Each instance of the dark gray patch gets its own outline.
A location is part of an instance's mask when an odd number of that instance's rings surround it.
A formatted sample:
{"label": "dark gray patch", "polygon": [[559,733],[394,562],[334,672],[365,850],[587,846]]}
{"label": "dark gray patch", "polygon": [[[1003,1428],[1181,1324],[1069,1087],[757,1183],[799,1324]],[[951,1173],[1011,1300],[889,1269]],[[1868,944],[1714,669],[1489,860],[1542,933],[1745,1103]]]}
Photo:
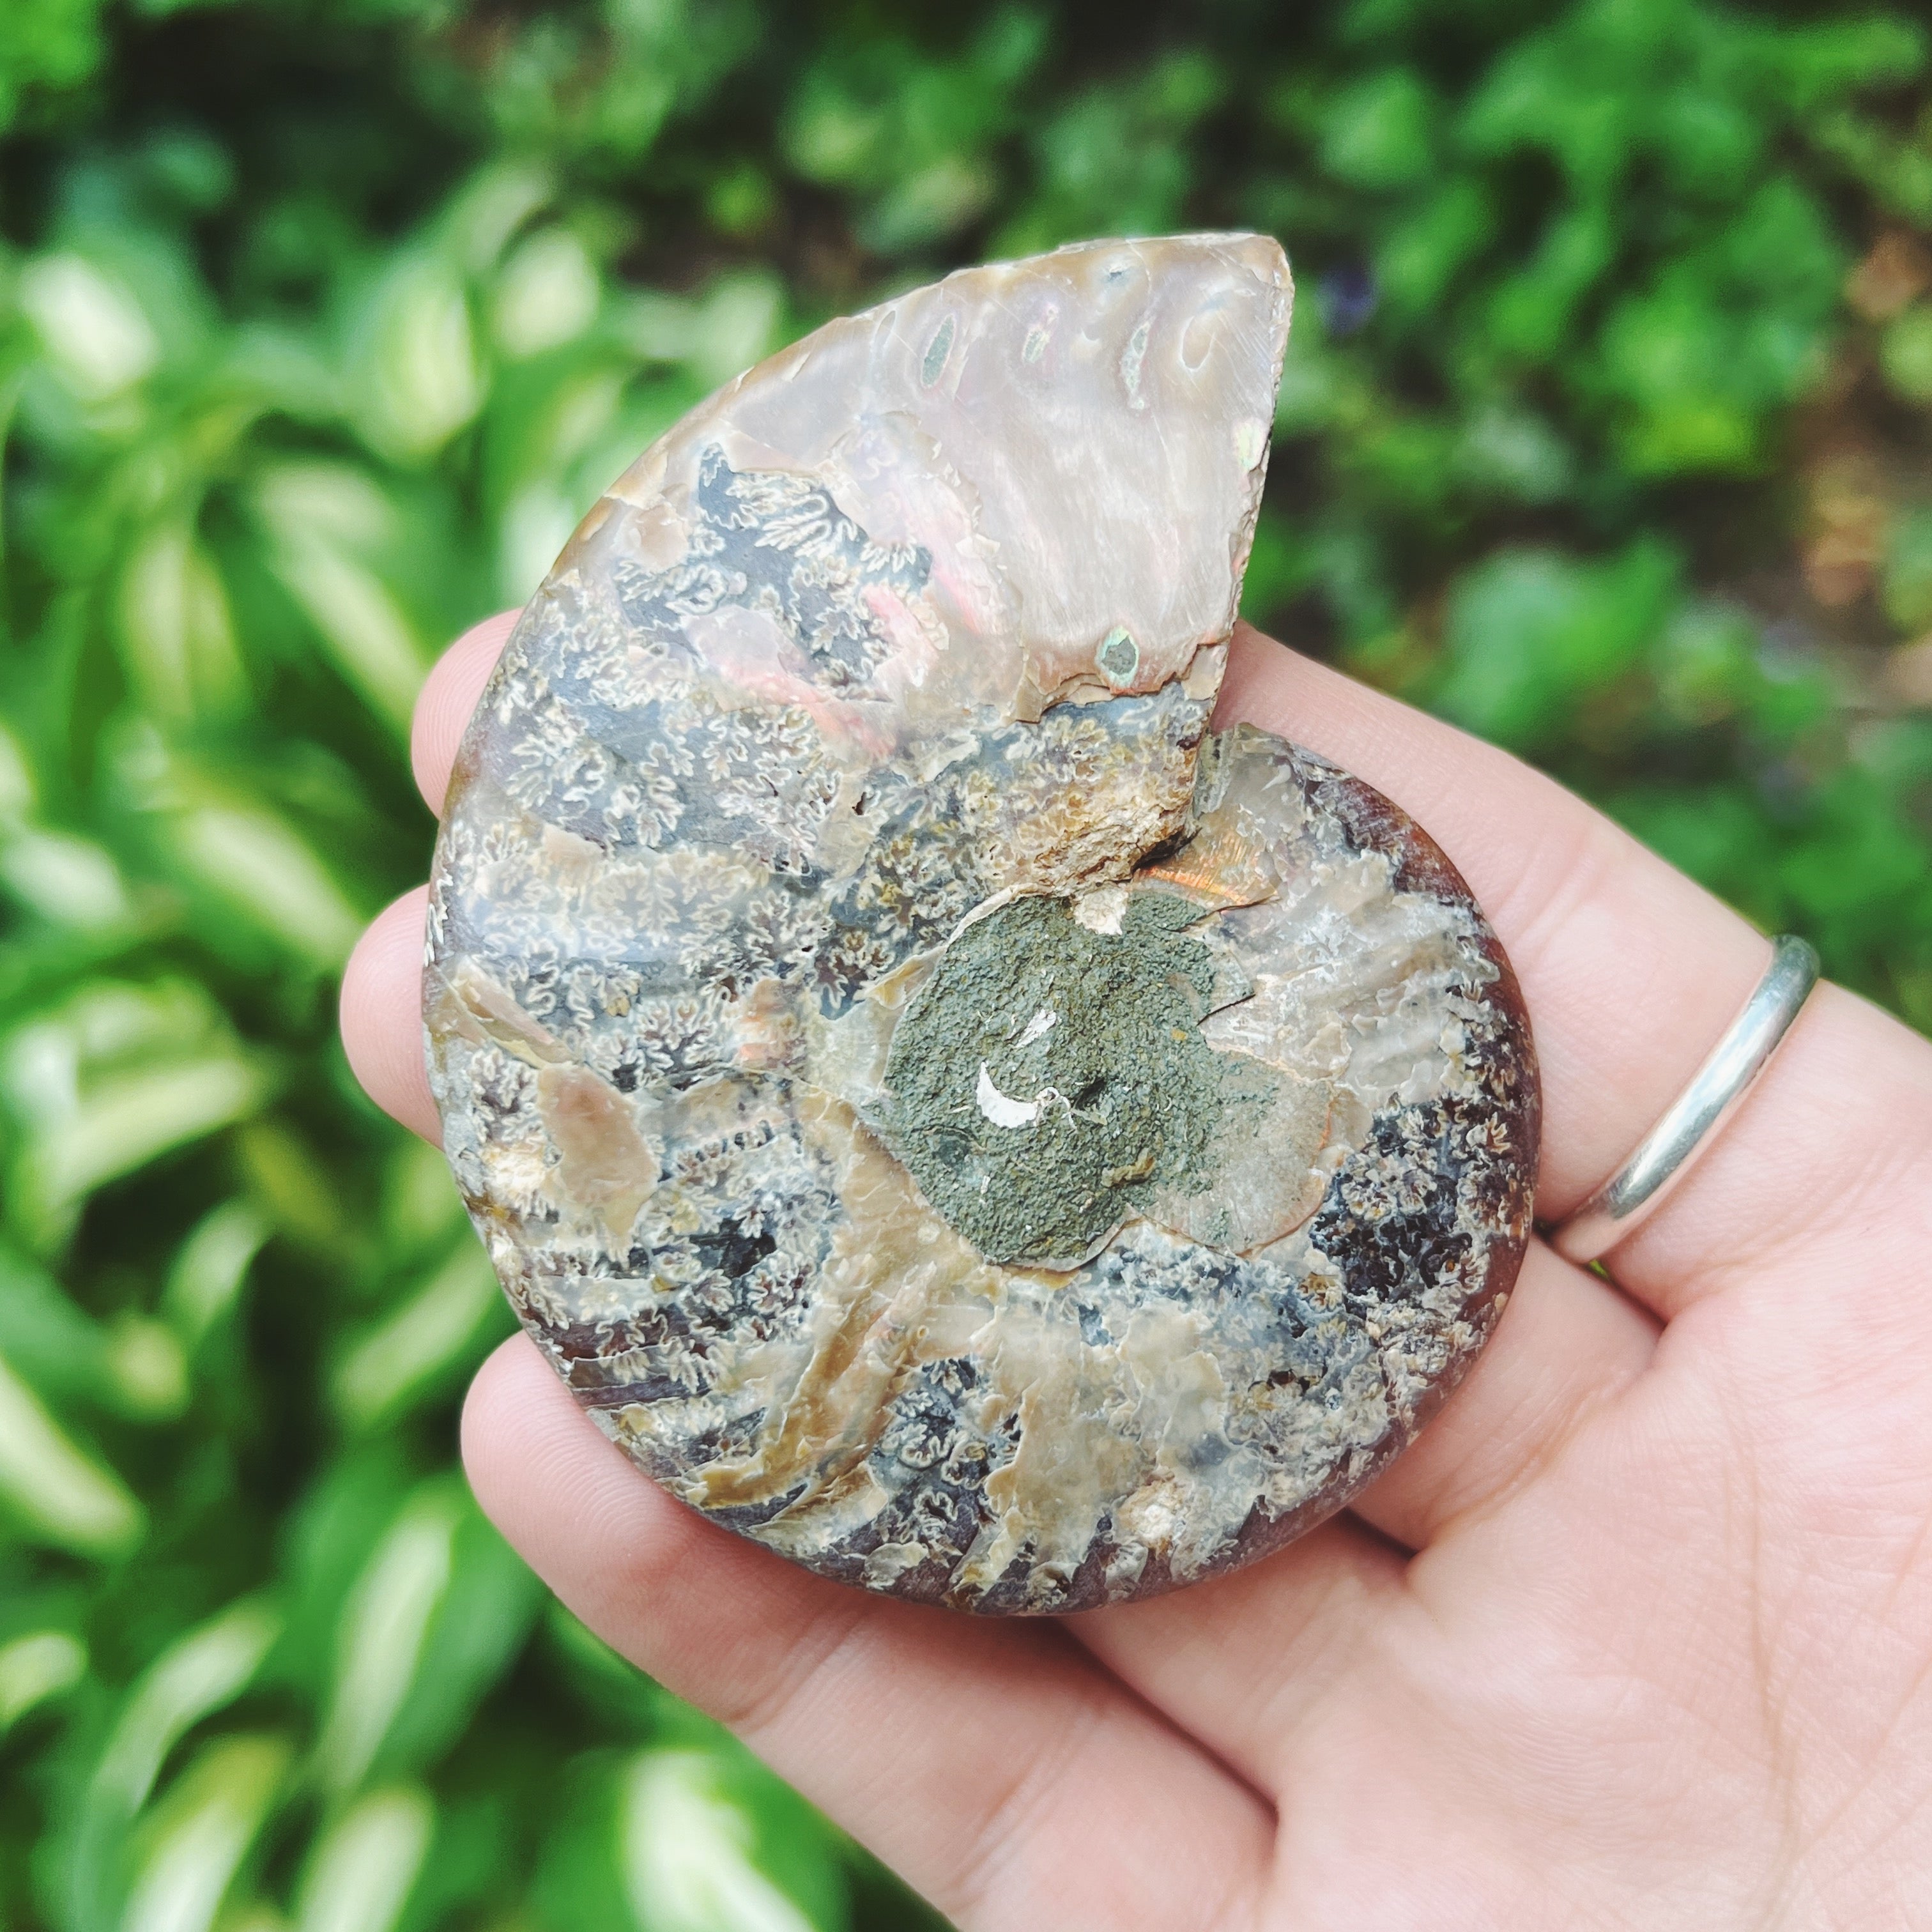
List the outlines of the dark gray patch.
{"label": "dark gray patch", "polygon": [[1096,663],[1104,676],[1116,687],[1124,686],[1132,679],[1137,669],[1140,655],[1137,642],[1125,628],[1117,626],[1108,632],[1096,650]]}
{"label": "dark gray patch", "polygon": [[625,616],[649,632],[682,635],[684,620],[732,605],[761,611],[773,618],[808,656],[819,682],[838,688],[866,683],[891,650],[891,642],[866,599],[868,590],[883,585],[909,598],[922,590],[930,574],[930,554],[917,544],[879,544],[836,506],[828,490],[806,476],[784,471],[734,470],[716,445],[704,450],[691,505],[687,553],[680,563],[660,572],[621,561],[613,572]]}
{"label": "dark gray patch", "polygon": [[956,335],[956,320],[949,314],[943,321],[928,344],[921,363],[920,379],[922,387],[930,388],[938,380],[947,363]]}

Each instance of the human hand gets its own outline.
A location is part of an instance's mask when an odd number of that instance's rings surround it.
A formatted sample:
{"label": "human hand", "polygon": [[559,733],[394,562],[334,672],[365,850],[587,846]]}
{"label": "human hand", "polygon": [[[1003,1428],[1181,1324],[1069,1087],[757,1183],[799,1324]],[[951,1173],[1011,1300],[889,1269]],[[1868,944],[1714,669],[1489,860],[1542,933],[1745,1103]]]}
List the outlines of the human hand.
{"label": "human hand", "polygon": [[[506,1342],[478,1376],[464,1416],[464,1457],[482,1506],[577,1615],[664,1685],[713,1714],[964,1928],[1281,1932],[1855,1926],[1866,1932],[1932,1922],[1932,1046],[1851,994],[1822,985],[1748,1100],[1667,1205],[1612,1256],[1618,1287],[1533,1243],[1494,1341],[1421,1438],[1346,1513],[1268,1561],[1173,1595],[1052,1622],[977,1620],[872,1597],[818,1579],[703,1520],[652,1486],[592,1426],[525,1337]],[[1465,875],[1509,952],[1532,1015],[1545,1086],[1540,1212],[1563,1215],[1627,1154],[1724,1029],[1764,969],[1766,945],[1744,922],[1563,790],[1510,758],[1240,630],[1216,722],[1247,718],[1337,760],[1414,814]],[[416,892],[373,924],[347,969],[343,1032],[358,1076],[390,1114],[434,1139],[418,1010],[425,896]],[[458,739],[509,630],[500,617],[462,638],[433,672],[417,710],[414,760],[425,797],[440,808]]]}

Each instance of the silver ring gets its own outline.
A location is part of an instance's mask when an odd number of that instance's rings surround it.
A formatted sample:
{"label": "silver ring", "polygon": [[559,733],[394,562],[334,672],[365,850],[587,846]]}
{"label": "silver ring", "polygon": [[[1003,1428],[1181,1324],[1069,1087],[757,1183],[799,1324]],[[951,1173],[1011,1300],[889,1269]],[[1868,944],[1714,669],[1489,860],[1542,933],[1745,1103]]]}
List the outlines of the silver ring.
{"label": "silver ring", "polygon": [[1815,950],[1802,938],[1785,934],[1774,940],[1771,964],[1742,1011],[1683,1090],[1618,1171],[1547,1237],[1557,1252],[1579,1264],[1592,1262],[1620,1242],[1661,1204],[1739,1106],[1796,1018],[1820,974],[1820,961]]}

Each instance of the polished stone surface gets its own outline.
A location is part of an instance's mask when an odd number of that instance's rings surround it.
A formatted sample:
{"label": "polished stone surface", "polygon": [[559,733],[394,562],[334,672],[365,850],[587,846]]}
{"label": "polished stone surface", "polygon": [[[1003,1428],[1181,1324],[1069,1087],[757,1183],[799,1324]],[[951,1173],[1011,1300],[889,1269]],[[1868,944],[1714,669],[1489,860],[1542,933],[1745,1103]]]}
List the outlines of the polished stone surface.
{"label": "polished stone surface", "polygon": [[1530,1226],[1538,1098],[1528,1027],[1505,959],[1459,878],[1421,831],[1360,782],[1262,733],[1208,730],[1261,488],[1290,298],[1286,261],[1260,237],[1102,243],[960,274],[824,329],[746,375],[674,428],[599,502],[525,614],[464,742],[436,868],[424,999],[430,1063],[452,1165],[520,1317],[601,1428],[674,1494],[736,1530],[842,1581],[986,1612],[1067,1610],[1151,1593],[1258,1556],[1334,1510],[1399,1450],[1481,1346],[1512,1282]]}

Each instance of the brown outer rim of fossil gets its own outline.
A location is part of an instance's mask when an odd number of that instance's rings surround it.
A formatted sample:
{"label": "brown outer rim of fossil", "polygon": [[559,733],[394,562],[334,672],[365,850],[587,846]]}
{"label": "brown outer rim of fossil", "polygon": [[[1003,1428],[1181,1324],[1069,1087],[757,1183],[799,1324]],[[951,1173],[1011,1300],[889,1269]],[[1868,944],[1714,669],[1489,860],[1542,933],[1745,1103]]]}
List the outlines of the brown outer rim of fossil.
{"label": "brown outer rim of fossil", "polygon": [[[1211,1562],[1183,1579],[1168,1576],[1165,1553],[1152,1553],[1130,1600],[1138,1603],[1243,1569],[1289,1545],[1346,1508],[1398,1458],[1439,1412],[1486,1348],[1516,1280],[1533,1234],[1527,1225],[1522,1236],[1492,1235],[1483,1292],[1462,1311],[1480,1333],[1432,1384],[1408,1421],[1397,1424],[1360,1462],[1351,1459],[1322,1489],[1291,1510],[1271,1516],[1258,1499],[1238,1535]],[[1353,775],[1334,767],[1335,776],[1324,781],[1324,802],[1337,812],[1356,845],[1389,854],[1400,888],[1480,907],[1458,870],[1425,829],[1383,794]],[[1540,1072],[1527,1004],[1508,956],[1485,916],[1482,922],[1482,951],[1498,974],[1483,998],[1504,1016],[1520,1076],[1516,1102],[1508,1115],[1511,1131],[1530,1151],[1522,1180],[1526,1197],[1533,1201],[1539,1169],[1542,1111]],[[1043,1612],[975,1606],[976,1614],[1060,1616],[1107,1606],[1098,1557],[1090,1555],[1072,1581],[1067,1603]]]}

